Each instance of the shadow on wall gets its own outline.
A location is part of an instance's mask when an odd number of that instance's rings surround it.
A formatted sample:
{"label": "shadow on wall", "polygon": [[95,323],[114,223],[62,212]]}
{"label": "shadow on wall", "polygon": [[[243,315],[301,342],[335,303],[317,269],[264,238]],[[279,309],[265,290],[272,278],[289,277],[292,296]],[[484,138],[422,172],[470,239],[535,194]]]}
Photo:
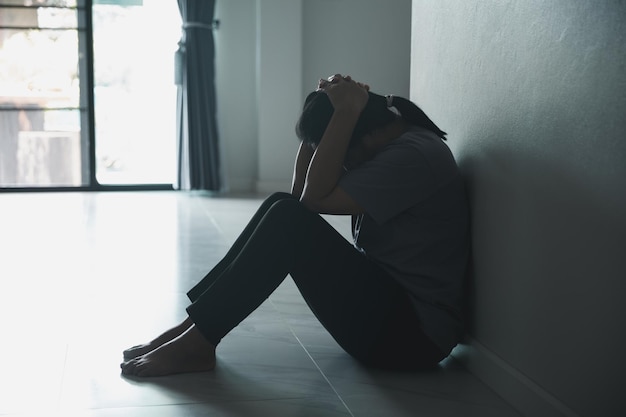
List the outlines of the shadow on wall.
{"label": "shadow on wall", "polygon": [[[607,288],[626,288],[626,280],[617,276],[614,266],[623,265],[623,252],[626,247],[626,202],[625,193],[611,192],[609,184],[593,184],[568,171],[568,167],[518,151],[514,152],[495,146],[460,162],[461,169],[465,175],[472,215],[473,254],[468,270],[468,288],[472,310],[476,308],[475,291],[475,277],[477,273],[491,273],[511,269],[517,275],[523,272],[547,276],[556,281],[564,281],[562,286],[553,288],[564,291],[577,285],[570,279],[585,272],[588,278],[616,278]],[[550,282],[545,282],[547,291],[551,288]],[[571,295],[590,294],[585,291]]]}
{"label": "shadow on wall", "polygon": [[[626,367],[621,346],[626,340],[626,305],[623,300],[626,289],[626,117],[624,44],[626,8],[623,1],[591,2],[581,0],[545,2],[466,2],[455,0],[434,2],[413,0],[412,96],[423,98],[424,104],[447,132],[459,165],[467,178],[472,210],[473,262],[469,285],[470,336],[479,344],[530,381],[558,401],[578,415],[615,415],[615,410],[626,410],[626,398],[619,390]],[[506,389],[499,378],[492,378],[491,387]]]}
{"label": "shadow on wall", "polygon": [[[469,144],[458,164],[466,177],[472,217],[472,259],[469,267],[467,287],[468,297],[467,313],[469,335],[518,369],[537,377],[538,382],[559,398],[568,398],[567,392],[583,392],[591,381],[602,381],[602,393],[581,400],[588,408],[598,410],[598,400],[600,396],[608,410],[620,401],[619,382],[626,370],[620,347],[626,340],[623,318],[626,314],[622,297],[626,292],[626,215],[626,143],[598,135],[585,144],[572,140],[570,149],[559,149],[557,140],[569,137],[576,138],[575,123],[563,123],[538,142],[527,141],[524,131],[514,126],[491,127],[487,133],[469,134],[464,140]],[[550,375],[557,375],[561,383],[552,387],[542,381],[551,381]]]}

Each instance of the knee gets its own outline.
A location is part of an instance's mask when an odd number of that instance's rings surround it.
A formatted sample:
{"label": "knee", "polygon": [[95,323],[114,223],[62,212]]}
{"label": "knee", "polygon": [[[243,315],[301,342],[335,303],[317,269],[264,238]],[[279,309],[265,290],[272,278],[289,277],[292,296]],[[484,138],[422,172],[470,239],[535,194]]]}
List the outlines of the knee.
{"label": "knee", "polygon": [[298,200],[294,198],[288,199],[280,199],[274,203],[266,210],[255,229],[254,234],[260,236],[264,236],[268,233],[268,244],[275,246],[284,241],[289,242],[288,247],[293,248],[301,246],[297,243],[304,237],[310,235],[311,226],[313,222],[308,216],[314,213],[308,211]]}
{"label": "knee", "polygon": [[283,200],[295,200],[294,196],[288,193],[282,192],[277,192],[272,194],[264,200],[260,208],[261,212],[265,213],[276,203]]}
{"label": "knee", "polygon": [[269,209],[272,206],[276,203],[280,201],[287,200],[292,200],[297,201],[296,197],[289,193],[283,192],[276,192],[267,197],[263,203],[264,206]]}
{"label": "knee", "polygon": [[282,200],[296,200],[296,197],[289,193],[285,192],[276,192],[272,194],[265,200],[267,201],[276,202]]}
{"label": "knee", "polygon": [[307,209],[301,202],[290,194],[282,193],[290,197],[276,200],[271,206],[266,214],[277,219],[282,222],[287,221],[288,224],[294,227],[302,223],[305,219],[314,214]]}
{"label": "knee", "polygon": [[271,208],[272,211],[289,212],[298,212],[306,209],[304,205],[297,199],[290,194],[282,193],[290,197],[279,199],[275,201]]}

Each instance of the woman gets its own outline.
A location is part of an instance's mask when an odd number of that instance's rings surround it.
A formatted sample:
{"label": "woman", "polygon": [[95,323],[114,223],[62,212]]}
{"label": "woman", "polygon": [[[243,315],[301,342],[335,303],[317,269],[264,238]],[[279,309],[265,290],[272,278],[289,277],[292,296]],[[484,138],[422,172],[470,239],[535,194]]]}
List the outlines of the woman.
{"label": "woman", "polygon": [[[399,97],[385,97],[368,92],[370,87],[338,74],[319,82],[318,89],[307,97],[296,131],[301,141],[295,164],[291,194],[277,192],[264,202],[222,261],[188,293],[191,303],[187,320],[147,344],[135,346],[125,351],[122,372],[129,375],[148,376],[210,370],[215,367],[215,348],[223,337],[262,303],[289,273],[314,314],[345,351],[366,365],[394,369],[420,369],[432,367],[446,357],[462,336],[460,309],[463,279],[468,253],[468,208],[462,181],[451,153],[442,140],[445,136],[414,103]],[[349,243],[322,218],[319,213],[352,215],[354,245]]]}

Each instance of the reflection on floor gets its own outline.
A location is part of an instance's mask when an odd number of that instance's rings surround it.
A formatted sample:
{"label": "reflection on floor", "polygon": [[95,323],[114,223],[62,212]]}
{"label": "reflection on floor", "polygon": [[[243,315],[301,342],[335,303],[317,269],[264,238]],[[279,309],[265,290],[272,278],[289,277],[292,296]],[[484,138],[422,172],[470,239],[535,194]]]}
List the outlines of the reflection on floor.
{"label": "reflection on floor", "polygon": [[[269,300],[224,339],[218,350],[218,368],[213,372],[137,380],[120,376],[119,365],[123,348],[147,340],[183,319],[187,302],[184,293],[220,259],[260,203],[260,198],[219,197],[174,192],[122,193],[75,193],[28,193],[0,194],[0,328],[4,336],[0,349],[0,415],[124,417],[195,416],[455,416],[506,417],[519,415],[497,396],[452,360],[444,361],[438,371],[426,373],[398,373],[373,371],[363,368],[342,351],[315,319],[289,278]],[[348,219],[328,216],[329,221],[348,236]]]}

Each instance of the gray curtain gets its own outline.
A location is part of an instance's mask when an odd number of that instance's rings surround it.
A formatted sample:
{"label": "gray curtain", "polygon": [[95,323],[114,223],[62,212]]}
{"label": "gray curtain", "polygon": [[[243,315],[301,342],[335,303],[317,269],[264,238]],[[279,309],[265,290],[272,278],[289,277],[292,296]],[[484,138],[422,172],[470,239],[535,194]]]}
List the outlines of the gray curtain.
{"label": "gray curtain", "polygon": [[185,190],[201,190],[220,191],[222,184],[218,136],[216,121],[215,73],[215,51],[213,35],[215,0],[177,0],[183,23],[183,31],[176,57],[176,82],[178,86],[177,101],[177,124],[178,176],[175,188]]}

